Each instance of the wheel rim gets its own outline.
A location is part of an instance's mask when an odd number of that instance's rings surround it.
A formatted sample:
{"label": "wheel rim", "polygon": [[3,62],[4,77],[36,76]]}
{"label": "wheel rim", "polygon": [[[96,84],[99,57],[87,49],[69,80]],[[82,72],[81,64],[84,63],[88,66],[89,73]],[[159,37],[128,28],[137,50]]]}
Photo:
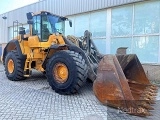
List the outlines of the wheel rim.
{"label": "wheel rim", "polygon": [[55,78],[58,83],[65,83],[67,81],[68,77],[68,69],[66,65],[62,63],[58,63],[54,66],[53,73],[53,74]]}
{"label": "wheel rim", "polygon": [[9,73],[13,73],[14,69],[14,63],[12,59],[9,59],[8,64],[8,71]]}

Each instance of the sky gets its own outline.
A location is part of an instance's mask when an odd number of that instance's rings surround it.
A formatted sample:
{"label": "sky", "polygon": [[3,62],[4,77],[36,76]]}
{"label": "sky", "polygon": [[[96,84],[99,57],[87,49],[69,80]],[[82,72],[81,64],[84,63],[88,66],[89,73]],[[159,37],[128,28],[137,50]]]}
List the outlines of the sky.
{"label": "sky", "polygon": [[22,7],[36,2],[40,0],[0,0],[0,14],[2,14],[9,11]]}

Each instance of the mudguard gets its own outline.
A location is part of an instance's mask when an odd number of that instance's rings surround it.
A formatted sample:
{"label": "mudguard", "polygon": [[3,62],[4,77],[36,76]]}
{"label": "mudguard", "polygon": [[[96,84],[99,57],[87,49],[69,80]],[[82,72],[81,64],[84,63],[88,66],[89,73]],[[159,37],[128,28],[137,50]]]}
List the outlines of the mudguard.
{"label": "mudguard", "polygon": [[53,44],[55,45],[51,45],[49,49],[46,50],[48,50],[47,55],[42,65],[43,68],[46,69],[46,64],[48,59],[52,57],[52,55],[50,55],[51,50],[63,50],[68,49],[68,45],[64,44],[65,45],[61,45]]}
{"label": "mudguard", "polygon": [[2,59],[3,64],[4,64],[5,58],[8,52],[13,51],[11,50],[16,50],[20,58],[20,59],[25,60],[26,59],[26,55],[23,55],[19,44],[18,40],[11,40],[11,41],[7,43],[6,47],[4,49]]}

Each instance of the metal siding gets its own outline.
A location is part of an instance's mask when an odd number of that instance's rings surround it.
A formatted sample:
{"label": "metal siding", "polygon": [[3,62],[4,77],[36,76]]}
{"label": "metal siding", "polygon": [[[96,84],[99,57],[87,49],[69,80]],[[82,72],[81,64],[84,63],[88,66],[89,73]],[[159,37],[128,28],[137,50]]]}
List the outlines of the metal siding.
{"label": "metal siding", "polygon": [[0,58],[2,55],[2,45],[0,45]]}

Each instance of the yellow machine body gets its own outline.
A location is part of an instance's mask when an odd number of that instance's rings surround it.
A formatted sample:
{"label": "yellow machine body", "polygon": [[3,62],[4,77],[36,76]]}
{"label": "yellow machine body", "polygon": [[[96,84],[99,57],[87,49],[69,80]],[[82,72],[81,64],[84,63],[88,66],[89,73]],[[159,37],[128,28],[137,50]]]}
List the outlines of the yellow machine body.
{"label": "yellow machine body", "polygon": [[[50,47],[50,46],[54,44],[58,44],[65,45],[65,43],[62,37],[62,35],[58,35],[52,34],[54,35],[50,35],[48,40],[45,42],[40,42],[39,38],[37,37],[39,36],[30,36],[28,37],[28,41],[24,41],[20,40],[18,40],[22,42],[19,42],[22,53],[22,54],[27,55],[27,57],[25,63],[24,71],[29,70],[27,69],[31,69],[31,64],[34,60],[35,61],[35,65],[34,69],[39,70],[37,71],[41,71],[43,72],[44,70],[42,66],[42,64],[44,61],[46,57],[47,53],[47,52],[44,51]],[[53,55],[55,51],[53,51],[52,53]],[[27,75],[26,76],[27,78]]]}

